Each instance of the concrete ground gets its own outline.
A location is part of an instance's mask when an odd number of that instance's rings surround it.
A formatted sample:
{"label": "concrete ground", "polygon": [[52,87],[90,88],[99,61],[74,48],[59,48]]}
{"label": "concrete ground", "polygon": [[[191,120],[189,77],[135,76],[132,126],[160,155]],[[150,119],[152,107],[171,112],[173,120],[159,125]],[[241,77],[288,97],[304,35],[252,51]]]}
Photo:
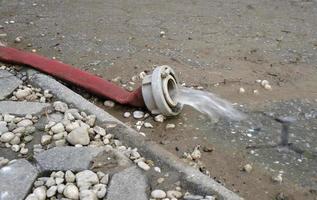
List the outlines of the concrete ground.
{"label": "concrete ground", "polygon": [[[247,199],[274,199],[278,193],[283,192],[290,199],[316,199],[316,162],[315,158],[304,159],[305,173],[299,173],[303,167],[296,161],[288,167],[280,164],[283,159],[288,160],[289,153],[284,156],[271,149],[261,153],[255,159],[245,147],[253,142],[266,143],[276,140],[280,126],[269,119],[257,115],[255,111],[265,111],[272,112],[276,115],[296,115],[300,122],[294,125],[292,141],[305,148],[309,155],[315,151],[316,129],[316,113],[317,83],[317,23],[317,1],[272,1],[163,1],[59,1],[1,0],[0,5],[0,33],[7,33],[0,40],[8,45],[30,51],[35,48],[38,53],[50,57],[55,57],[60,60],[101,76],[106,79],[121,77],[121,85],[127,84],[133,75],[137,75],[144,70],[151,71],[155,65],[168,64],[176,70],[182,82],[192,86],[201,86],[233,102],[245,105],[245,109],[255,120],[247,125],[241,125],[241,130],[233,125],[222,122],[216,126],[207,124],[203,117],[200,121],[199,114],[187,108],[179,118],[169,120],[168,123],[184,124],[171,131],[162,130],[165,125],[157,125],[155,131],[145,132],[149,137],[179,156],[193,148],[198,144],[216,147],[213,153],[204,152],[202,159],[212,176],[231,189],[238,192]],[[248,137],[245,129],[254,128],[261,121],[263,133],[256,137],[252,132],[253,141],[244,138],[241,142],[231,142],[239,140],[240,136],[225,134],[234,131],[242,134],[241,138]],[[255,83],[256,79],[266,79],[271,83],[273,90],[268,92]],[[270,177],[281,170],[286,172],[283,176],[283,184],[272,184]],[[245,163],[252,163],[256,166],[252,174],[241,173],[241,168]],[[128,108],[118,106],[108,111],[119,118]],[[245,94],[238,94],[239,87],[245,88]],[[14,43],[15,37],[22,37],[21,43]],[[165,37],[160,37],[160,31],[165,31]],[[295,155],[296,159],[302,160],[301,155]],[[259,91],[258,95],[252,94],[255,89]],[[293,103],[294,99],[303,100]],[[308,119],[301,116],[307,114]],[[232,126],[238,130],[231,130]],[[308,113],[313,113],[311,118]],[[132,124],[131,120],[126,121]]]}

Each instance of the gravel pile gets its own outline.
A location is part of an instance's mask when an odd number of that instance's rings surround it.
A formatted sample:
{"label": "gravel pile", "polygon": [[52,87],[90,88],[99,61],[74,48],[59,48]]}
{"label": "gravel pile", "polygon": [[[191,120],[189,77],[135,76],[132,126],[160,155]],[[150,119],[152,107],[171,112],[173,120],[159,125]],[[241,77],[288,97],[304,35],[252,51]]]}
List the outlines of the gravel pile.
{"label": "gravel pile", "polygon": [[20,85],[17,90],[13,92],[13,94],[10,98],[10,100],[17,101],[25,101],[23,100],[29,101],[45,103],[45,102],[49,102],[53,96],[50,92],[49,90],[44,90],[43,92],[41,88],[36,88],[30,85]]}
{"label": "gravel pile", "polygon": [[17,117],[13,115],[7,114],[3,114],[5,115],[0,115],[0,145],[9,148],[14,152],[18,152],[23,155],[27,154],[29,150],[25,147],[28,142],[32,141],[33,137],[33,135],[32,135],[35,131],[34,123],[38,122],[38,117],[30,115],[26,115],[25,117]]}
{"label": "gravel pile", "polygon": [[42,146],[48,145],[48,148],[55,146],[61,146],[70,145],[79,147],[82,146],[90,146],[95,147],[113,144],[113,143],[118,144],[118,141],[114,140],[112,134],[107,134],[106,129],[96,125],[96,115],[88,115],[84,112],[81,112],[77,109],[69,108],[67,104],[59,101],[55,101],[53,105],[54,109],[58,112],[63,114],[63,119],[59,122],[50,121],[46,124],[45,129],[46,134],[42,136],[41,141]]}
{"label": "gravel pile", "polygon": [[84,112],[71,108],[65,103],[60,101],[55,101],[53,105],[55,111],[63,114],[63,119],[59,122],[49,121],[45,126],[45,133],[41,139],[41,144],[34,145],[34,154],[38,153],[55,146],[73,146],[80,147],[84,146],[97,147],[104,147],[113,148],[119,150],[132,160],[137,166],[146,171],[150,169],[153,162],[147,160],[139,154],[136,148],[134,149],[122,145],[122,142],[115,138],[112,134],[108,133],[106,129],[97,125],[96,122],[96,115],[88,115]]}
{"label": "gravel pile", "polygon": [[102,172],[98,172],[96,173],[90,170],[85,170],[77,173],[70,171],[63,172],[63,171],[52,172],[49,177],[41,177],[36,180],[33,185],[32,193],[27,196],[26,200],[43,200],[48,199],[52,200],[61,199],[75,199],[73,200],[79,199],[96,200],[104,198],[107,192],[107,186],[109,179],[109,175]]}

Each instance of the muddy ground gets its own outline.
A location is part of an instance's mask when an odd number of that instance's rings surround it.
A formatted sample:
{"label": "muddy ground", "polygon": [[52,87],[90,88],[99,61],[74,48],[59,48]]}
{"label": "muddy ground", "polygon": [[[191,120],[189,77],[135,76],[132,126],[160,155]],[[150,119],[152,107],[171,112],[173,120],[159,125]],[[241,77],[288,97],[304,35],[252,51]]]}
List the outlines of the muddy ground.
{"label": "muddy ground", "polygon": [[[110,80],[116,77],[121,76],[120,86],[128,83],[132,76],[146,70],[150,71],[157,65],[167,64],[173,67],[179,76],[180,80],[190,86],[203,86],[204,90],[211,91],[239,105],[243,105],[242,109],[251,116],[252,122],[243,122],[236,124],[222,120],[216,124],[212,124],[203,116],[187,107],[179,117],[170,119],[165,123],[176,123],[176,130],[165,130],[165,124],[155,124],[154,130],[144,130],[148,138],[156,141],[169,150],[181,157],[185,151],[189,152],[197,145],[213,147],[213,152],[203,152],[202,160],[212,177],[247,199],[274,199],[281,191],[290,199],[316,199],[317,192],[316,158],[308,156],[316,151],[316,130],[317,68],[317,2],[313,0],[298,1],[294,0],[242,1],[149,1],[145,0],[135,1],[108,0],[80,1],[45,0],[41,1],[21,0],[0,0],[0,33],[7,33],[0,40],[8,45],[30,51],[35,48],[38,53],[49,57],[53,57]],[[296,116],[298,123],[292,125],[290,141],[305,149],[306,154],[302,155],[291,151],[281,151],[275,148],[255,149],[252,154],[246,146],[254,143],[267,144],[278,139],[281,125],[266,117],[261,115],[255,111],[271,112],[278,116]],[[132,125],[136,122],[131,119],[123,119],[121,114],[131,108],[117,106],[113,109],[106,109],[112,114]],[[255,83],[255,79],[268,80],[272,86],[272,91],[264,90],[259,84]],[[274,184],[270,178],[283,170],[283,184]],[[240,170],[247,163],[253,163],[253,171],[249,174]],[[258,125],[261,127],[259,135],[249,130]],[[246,94],[238,94],[239,87],[245,88]],[[13,42],[19,35],[23,40],[19,43]],[[160,37],[160,31],[166,32],[165,37]],[[254,89],[260,90],[258,95],[253,94]]]}

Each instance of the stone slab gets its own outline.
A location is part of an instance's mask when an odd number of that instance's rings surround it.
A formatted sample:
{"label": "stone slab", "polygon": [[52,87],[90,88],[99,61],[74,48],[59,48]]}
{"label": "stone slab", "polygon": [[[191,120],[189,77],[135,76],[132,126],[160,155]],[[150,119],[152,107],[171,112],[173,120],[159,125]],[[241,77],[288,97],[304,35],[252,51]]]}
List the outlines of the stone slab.
{"label": "stone slab", "polygon": [[0,101],[0,113],[6,113],[21,116],[23,116],[27,114],[37,115],[42,113],[50,109],[51,105],[52,104],[46,103],[33,102],[15,101]]}
{"label": "stone slab", "polygon": [[88,169],[93,165],[92,161],[99,155],[103,153],[108,150],[106,148],[88,147],[76,147],[66,146],[64,147],[56,147],[43,152],[35,156],[35,159],[40,167],[42,172],[47,171],[60,171],[58,170],[64,171],[69,170],[76,171],[80,171]]}
{"label": "stone slab", "polygon": [[0,100],[2,100],[4,99],[14,91],[18,86],[22,84],[22,81],[15,76],[9,72],[5,70],[0,70]]}
{"label": "stone slab", "polygon": [[148,186],[146,176],[135,166],[133,166],[113,175],[110,182],[106,198],[103,199],[106,200],[129,200],[133,199],[140,200],[148,200],[146,192]]}
{"label": "stone slab", "polygon": [[0,199],[3,200],[23,200],[27,195],[39,173],[37,169],[26,160],[24,159],[19,159],[21,160],[17,160],[10,164],[1,168],[0,171]]}

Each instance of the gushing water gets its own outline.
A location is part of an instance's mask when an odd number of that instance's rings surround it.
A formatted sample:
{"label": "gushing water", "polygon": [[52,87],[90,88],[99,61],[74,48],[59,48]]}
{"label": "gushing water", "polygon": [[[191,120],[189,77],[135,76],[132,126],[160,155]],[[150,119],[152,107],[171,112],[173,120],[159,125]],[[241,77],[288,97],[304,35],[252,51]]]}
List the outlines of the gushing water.
{"label": "gushing water", "polygon": [[225,117],[234,120],[241,120],[246,118],[246,115],[235,109],[230,102],[227,101],[222,99],[211,93],[193,89],[180,87],[176,93],[175,97],[177,101],[184,105],[188,105],[194,108],[200,112],[206,114],[211,118]]}

